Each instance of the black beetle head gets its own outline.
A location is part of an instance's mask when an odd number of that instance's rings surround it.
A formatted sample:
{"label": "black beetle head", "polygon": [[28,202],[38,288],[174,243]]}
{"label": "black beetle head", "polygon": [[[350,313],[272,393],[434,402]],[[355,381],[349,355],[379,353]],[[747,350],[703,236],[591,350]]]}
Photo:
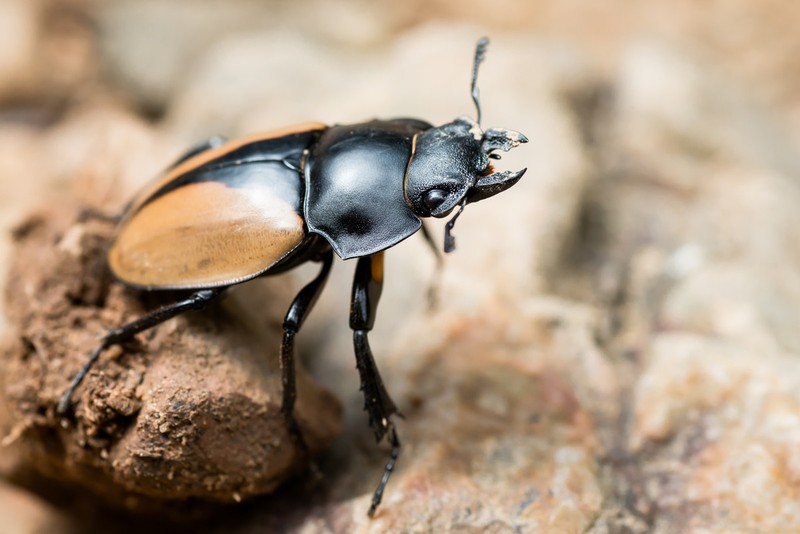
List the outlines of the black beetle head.
{"label": "black beetle head", "polygon": [[501,158],[497,150],[507,151],[529,140],[517,131],[491,128],[483,132],[480,126],[481,110],[477,86],[478,67],[484,58],[488,42],[486,38],[479,40],[474,57],[471,90],[477,113],[477,122],[465,117],[459,118],[448,124],[426,130],[414,136],[411,156],[406,171],[404,182],[404,190],[407,203],[418,217],[445,217],[457,206],[461,207],[445,228],[445,252],[450,252],[454,247],[454,240],[450,234],[455,220],[467,203],[485,199],[509,188],[522,177],[526,170],[496,172],[489,160]]}
{"label": "black beetle head", "polygon": [[444,217],[459,205],[488,198],[514,185],[524,175],[525,169],[517,172],[495,172],[490,159],[500,159],[493,151],[508,150],[528,140],[525,136],[515,131],[491,128],[484,133],[475,122],[468,118],[459,118],[452,122],[439,127],[429,129],[415,136],[412,154],[405,177],[405,192],[408,204],[417,216],[424,217]]}

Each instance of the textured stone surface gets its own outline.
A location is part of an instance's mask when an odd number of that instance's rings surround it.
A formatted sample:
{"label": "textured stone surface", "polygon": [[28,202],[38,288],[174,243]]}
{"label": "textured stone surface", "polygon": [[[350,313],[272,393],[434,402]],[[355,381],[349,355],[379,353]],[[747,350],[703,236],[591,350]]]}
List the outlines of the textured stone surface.
{"label": "textured stone surface", "polygon": [[3,89],[0,93],[0,97],[7,97],[8,93],[19,89],[25,84],[36,44],[36,27],[37,11],[35,3],[15,2],[4,2],[0,8],[0,55],[0,85]]}
{"label": "textured stone surface", "polygon": [[[7,294],[10,324],[19,332],[4,349],[5,399],[12,413],[6,444],[20,448],[21,466],[57,480],[69,480],[94,489],[106,499],[130,507],[140,506],[136,499],[173,500],[200,499],[231,502],[270,492],[302,464],[302,454],[297,452],[280,413],[280,374],[275,356],[280,343],[282,307],[276,305],[292,297],[286,289],[251,287],[250,298],[276,303],[271,307],[261,306],[261,319],[236,320],[248,307],[234,295],[202,314],[188,314],[154,329],[127,350],[112,348],[80,387],[74,399],[74,413],[67,417],[56,416],[54,408],[72,376],[86,359],[107,324],[118,325],[142,315],[146,309],[174,300],[175,296],[142,300],[112,281],[103,260],[114,225],[91,219],[76,223],[74,209],[66,205],[45,215],[34,215],[16,228],[17,246]],[[300,374],[298,420],[313,451],[328,445],[339,431],[339,404]]]}
{"label": "textured stone surface", "polygon": [[72,524],[65,516],[41,499],[17,487],[1,481],[0,486],[0,512],[3,518],[3,530],[10,533],[20,533],[43,534],[50,532],[57,532],[67,534],[78,532],[76,525]]}

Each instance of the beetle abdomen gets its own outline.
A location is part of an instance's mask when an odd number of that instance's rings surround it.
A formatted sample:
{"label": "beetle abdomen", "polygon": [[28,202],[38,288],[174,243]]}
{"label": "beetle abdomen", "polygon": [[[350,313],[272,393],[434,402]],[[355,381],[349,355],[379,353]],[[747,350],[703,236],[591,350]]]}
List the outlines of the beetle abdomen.
{"label": "beetle abdomen", "polygon": [[159,180],[146,197],[134,203],[121,224],[117,238],[109,254],[109,264],[113,273],[126,284],[153,289],[202,288],[231,285],[258,276],[287,256],[302,242],[305,235],[302,213],[303,182],[299,172],[303,150],[319,136],[319,129],[275,138],[261,138],[251,143],[215,148],[189,159],[168,173],[172,178]]}

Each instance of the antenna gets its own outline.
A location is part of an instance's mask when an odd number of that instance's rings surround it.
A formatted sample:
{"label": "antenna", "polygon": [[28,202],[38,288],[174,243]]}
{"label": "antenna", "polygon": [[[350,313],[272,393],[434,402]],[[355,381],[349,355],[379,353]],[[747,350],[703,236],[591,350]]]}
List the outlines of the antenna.
{"label": "antenna", "polygon": [[481,110],[479,98],[479,91],[477,87],[477,77],[480,63],[485,59],[486,50],[488,46],[489,42],[488,38],[484,37],[478,40],[475,53],[472,73],[471,88],[471,93],[477,112],[477,122],[480,127],[481,120]]}

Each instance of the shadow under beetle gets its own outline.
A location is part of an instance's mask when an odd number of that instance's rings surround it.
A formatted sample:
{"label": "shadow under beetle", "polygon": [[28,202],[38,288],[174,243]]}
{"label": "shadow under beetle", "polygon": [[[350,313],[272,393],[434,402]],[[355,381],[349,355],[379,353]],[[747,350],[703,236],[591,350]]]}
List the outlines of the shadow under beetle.
{"label": "shadow under beetle", "polygon": [[520,133],[505,129],[480,129],[481,110],[475,81],[489,41],[480,39],[475,54],[470,85],[478,119],[460,118],[438,127],[417,119],[376,120],[350,125],[308,124],[228,142],[216,137],[188,152],[130,203],[123,214],[107,261],[113,274],[121,283],[144,290],[194,290],[190,297],[158,309],[130,323],[109,331],[73,380],[57,406],[60,414],[68,412],[76,388],[106,348],[129,341],[134,335],[186,311],[204,308],[227,288],[260,276],[277,274],[309,261],[322,263],[320,273],[298,293],[285,316],[280,354],[283,392],[281,410],[288,427],[302,451],[309,452],[294,416],[295,388],[294,338],[327,280],[335,252],[341,259],[358,258],[353,284],[350,317],[356,360],[370,425],[378,442],[386,436],[392,448],[368,513],[374,515],[399,454],[400,443],[391,417],[399,412],[383,384],[368,343],[383,283],[383,251],[422,229],[429,244],[438,252],[420,217],[444,217],[458,209],[445,228],[444,252],[454,250],[452,227],[465,205],[498,194],[515,184],[526,170],[496,172],[490,160],[528,140]]}

